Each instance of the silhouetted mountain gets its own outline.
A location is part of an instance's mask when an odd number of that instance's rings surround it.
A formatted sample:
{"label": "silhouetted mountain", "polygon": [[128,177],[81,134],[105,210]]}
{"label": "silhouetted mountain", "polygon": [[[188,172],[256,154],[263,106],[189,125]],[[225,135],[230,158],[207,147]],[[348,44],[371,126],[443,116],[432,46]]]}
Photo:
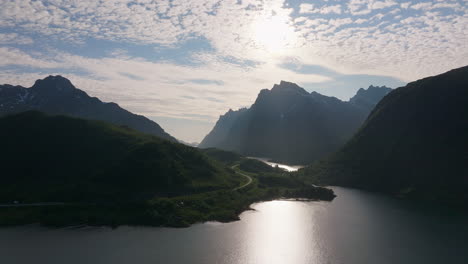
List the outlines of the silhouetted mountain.
{"label": "silhouetted mountain", "polygon": [[[226,150],[237,150],[240,144],[239,139],[242,132],[240,130],[238,134],[234,133],[235,127],[243,123],[243,119],[248,116],[248,108],[243,108],[236,111],[231,110],[230,108],[228,112],[221,116],[212,130],[202,141],[197,147],[204,148],[215,147]],[[228,139],[228,136],[232,136]]]}
{"label": "silhouetted mountain", "polygon": [[468,66],[439,75],[419,80],[391,92],[378,104],[359,131],[343,148],[326,160],[317,163],[301,171],[318,183],[359,187],[402,195],[414,196],[427,199],[437,199],[468,203]]}
{"label": "silhouetted mountain", "polygon": [[0,164],[0,203],[16,200],[23,202],[58,202],[120,203],[141,202],[160,196],[170,196],[208,191],[219,189],[232,188],[238,184],[238,180],[222,166],[202,153],[198,149],[165,140],[127,128],[99,121],[94,121],[62,116],[50,116],[34,111],[29,111],[0,118],[0,137],[1,141]]}
{"label": "silhouetted mountain", "polygon": [[244,155],[251,156],[267,157],[282,162],[300,164],[307,164],[336,150],[346,142],[363,122],[371,110],[371,106],[383,97],[390,89],[385,87],[371,87],[367,90],[360,90],[359,94],[355,96],[352,102],[345,102],[333,97],[325,96],[315,92],[310,93],[293,83],[282,81],[279,85],[275,85],[271,90],[265,89],[260,92],[254,104],[248,109],[243,109],[236,111],[231,110],[220,118],[213,129],[198,146],[204,148],[213,147],[238,152]]}
{"label": "silhouetted mountain", "polygon": [[20,86],[4,85],[0,85],[0,116],[7,114],[17,113],[30,110],[36,110],[47,113],[53,114],[68,115],[82,118],[105,121],[118,125],[124,125],[142,132],[158,136],[173,141],[177,140],[167,133],[156,123],[143,116],[134,114],[120,107],[114,103],[104,103],[97,98],[88,96],[85,92],[74,87],[72,83],[66,78],[59,76],[49,76],[42,80],[37,80],[31,88],[25,88]]}
{"label": "silhouetted mountain", "polygon": [[350,103],[355,105],[361,107],[370,112],[385,95],[389,93],[392,89],[385,86],[374,86],[370,85],[367,89],[360,88],[356,94],[356,95],[352,97],[349,101]]}

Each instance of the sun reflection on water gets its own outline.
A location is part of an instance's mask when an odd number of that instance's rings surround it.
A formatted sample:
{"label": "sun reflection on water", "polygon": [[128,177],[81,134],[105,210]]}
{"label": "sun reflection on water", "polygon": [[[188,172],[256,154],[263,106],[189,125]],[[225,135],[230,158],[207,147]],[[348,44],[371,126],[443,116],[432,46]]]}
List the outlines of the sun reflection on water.
{"label": "sun reflection on water", "polygon": [[320,248],[314,236],[316,231],[314,223],[310,222],[312,219],[310,214],[304,214],[307,210],[303,210],[303,206],[311,206],[305,202],[285,201],[273,201],[265,203],[258,204],[253,207],[262,213],[256,217],[256,221],[247,226],[246,235],[248,257],[249,263],[281,264],[288,263],[300,264],[303,263],[323,263],[321,260]]}

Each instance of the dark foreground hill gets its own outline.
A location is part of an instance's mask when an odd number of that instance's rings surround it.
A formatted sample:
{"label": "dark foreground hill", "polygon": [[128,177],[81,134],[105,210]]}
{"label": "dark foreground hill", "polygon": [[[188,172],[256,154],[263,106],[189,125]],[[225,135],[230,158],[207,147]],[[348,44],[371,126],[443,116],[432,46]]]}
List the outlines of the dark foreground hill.
{"label": "dark foreground hill", "polygon": [[[297,177],[291,177],[283,171],[274,170],[263,164],[248,162],[241,156],[212,149],[204,153],[198,149],[133,130],[127,127],[117,126],[100,121],[93,121],[63,116],[48,116],[39,112],[29,111],[0,118],[0,226],[36,223],[58,226],[71,225],[128,225],[187,226],[193,223],[207,221],[233,221],[254,202],[282,198],[300,198],[332,200],[335,194],[329,189],[312,186]],[[246,168],[248,172],[242,172],[239,168]]]}
{"label": "dark foreground hill", "polygon": [[334,97],[325,96],[315,92],[309,93],[296,84],[282,81],[279,85],[275,85],[271,90],[265,89],[261,91],[253,105],[248,109],[244,108],[237,111],[231,110],[220,118],[211,132],[204,139],[198,147],[205,148],[213,147],[237,152],[247,156],[264,157],[287,163],[298,164],[310,164],[311,162],[335,151],[347,141],[363,122],[377,102],[392,89],[385,87],[370,87],[366,90],[362,89],[347,103]]}
{"label": "dark foreground hill", "polygon": [[125,127],[120,127],[99,121],[92,121],[62,116],[48,116],[39,112],[29,111],[0,119],[0,129],[1,149],[0,160],[1,168],[0,203],[16,200],[22,202],[87,202],[94,203],[135,202],[142,201],[158,196],[173,196],[235,186],[236,181],[230,182],[226,171],[194,148],[164,140],[154,136],[140,133]]}
{"label": "dark foreground hill", "polygon": [[391,92],[378,104],[357,134],[342,148],[328,159],[317,163],[300,171],[317,183],[335,185],[349,186],[387,192],[399,195],[412,196],[425,199],[449,201],[462,204],[468,201],[468,67],[463,67],[440,75],[419,80]]}
{"label": "dark foreground hill", "polygon": [[156,123],[143,116],[134,114],[122,108],[118,105],[114,103],[104,103],[97,98],[88,96],[85,92],[77,88],[67,79],[61,76],[49,76],[44,79],[36,81],[34,85],[30,88],[26,88],[21,86],[4,85],[0,85],[0,116],[7,114],[19,113],[23,111],[34,110],[56,115],[68,115],[87,119],[104,121],[119,125],[124,125],[139,131],[161,137],[173,141],[177,140],[167,133]]}

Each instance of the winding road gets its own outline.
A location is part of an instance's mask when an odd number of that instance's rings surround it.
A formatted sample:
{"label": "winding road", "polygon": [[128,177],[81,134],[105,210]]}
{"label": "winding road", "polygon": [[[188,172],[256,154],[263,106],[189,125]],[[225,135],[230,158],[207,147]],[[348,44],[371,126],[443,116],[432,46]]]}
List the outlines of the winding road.
{"label": "winding road", "polygon": [[[0,207],[28,207],[51,206],[68,205],[70,205],[62,202],[45,202],[41,203],[28,203],[20,204],[22,203],[14,204],[15,203],[7,204],[0,204]],[[253,179],[248,175],[241,172],[235,169],[240,165],[238,164],[237,164],[230,167],[236,171],[234,172],[245,177],[248,181],[244,184],[240,186],[233,189],[232,190],[234,191],[239,190],[246,187],[252,183]]]}
{"label": "winding road", "polygon": [[235,191],[243,188],[247,186],[253,182],[251,181],[253,181],[251,177],[237,170],[234,169],[240,165],[238,164],[235,165],[234,164],[231,168],[235,170],[236,173],[245,177],[248,179],[248,182],[240,186],[233,189],[233,191]]}

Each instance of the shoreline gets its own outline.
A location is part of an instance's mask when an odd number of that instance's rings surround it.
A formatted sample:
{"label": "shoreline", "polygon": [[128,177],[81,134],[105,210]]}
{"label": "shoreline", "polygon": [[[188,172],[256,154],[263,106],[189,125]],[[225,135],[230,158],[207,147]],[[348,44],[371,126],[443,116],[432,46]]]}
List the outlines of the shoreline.
{"label": "shoreline", "polygon": [[[239,221],[242,213],[253,209],[252,204],[277,200],[298,201],[332,201],[336,196],[331,189],[320,187],[314,187],[305,189],[293,190],[285,190],[281,193],[273,193],[269,190],[261,192],[256,189],[234,191],[234,192],[219,191],[211,194],[203,194],[199,197],[193,196],[169,198],[159,198],[148,204],[112,206],[82,205],[59,205],[51,207],[8,207],[0,208],[0,228],[36,224],[47,227],[66,228],[77,226],[107,227],[116,228],[120,226],[143,226],[185,228],[197,224],[213,221],[224,223]],[[209,200],[216,197],[222,200],[228,197],[241,197],[233,205],[222,208],[214,206],[210,209],[203,211],[194,209]]]}

